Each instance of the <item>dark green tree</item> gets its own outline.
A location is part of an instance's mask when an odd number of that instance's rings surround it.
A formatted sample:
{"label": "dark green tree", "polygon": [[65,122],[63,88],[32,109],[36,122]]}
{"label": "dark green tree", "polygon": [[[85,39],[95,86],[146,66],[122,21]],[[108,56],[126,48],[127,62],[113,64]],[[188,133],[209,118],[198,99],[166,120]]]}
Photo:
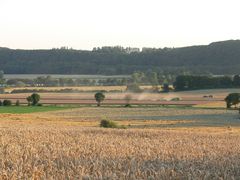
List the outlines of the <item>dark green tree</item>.
{"label": "dark green tree", "polygon": [[105,97],[105,95],[101,92],[97,92],[95,95],[95,99],[97,103],[97,106],[100,106],[102,101],[104,101]]}
{"label": "dark green tree", "polygon": [[238,104],[239,104],[240,100],[240,94],[238,93],[231,93],[225,98],[226,106],[227,108],[231,108],[232,105],[236,105],[235,106]]}
{"label": "dark green tree", "polygon": [[36,93],[34,93],[31,95],[32,99],[32,105],[35,105],[33,106],[37,105],[40,100],[40,95]]}
{"label": "dark green tree", "polygon": [[32,105],[31,104],[34,106],[37,105],[40,100],[40,95],[36,93],[34,93],[30,96],[29,96],[26,98],[28,102],[28,105]]}
{"label": "dark green tree", "polygon": [[3,102],[3,106],[11,106],[12,105],[12,101],[10,100],[4,100]]}

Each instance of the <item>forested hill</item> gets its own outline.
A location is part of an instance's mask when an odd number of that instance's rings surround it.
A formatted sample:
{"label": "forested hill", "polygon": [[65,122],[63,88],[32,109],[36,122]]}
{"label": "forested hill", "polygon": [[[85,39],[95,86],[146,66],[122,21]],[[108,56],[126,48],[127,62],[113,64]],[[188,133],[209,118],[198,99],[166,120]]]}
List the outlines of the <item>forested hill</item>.
{"label": "forested hill", "polygon": [[130,74],[136,71],[146,71],[151,70],[158,71],[163,71],[171,73],[177,73],[180,71],[188,71],[199,74],[209,73],[218,74],[239,74],[240,70],[240,40],[230,40],[228,41],[217,42],[204,46],[195,46],[179,48],[149,49],[139,52],[127,53],[121,47],[105,48],[98,48],[92,51],[87,51],[68,49],[35,50],[16,50],[5,48],[0,48],[0,69],[9,74],[103,74],[107,75],[126,74]]}

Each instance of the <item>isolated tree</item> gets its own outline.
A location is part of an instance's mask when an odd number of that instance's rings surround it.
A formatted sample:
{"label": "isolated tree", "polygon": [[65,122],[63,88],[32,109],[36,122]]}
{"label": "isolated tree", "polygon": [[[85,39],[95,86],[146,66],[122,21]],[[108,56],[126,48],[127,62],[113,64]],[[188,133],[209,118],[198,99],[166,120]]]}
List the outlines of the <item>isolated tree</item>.
{"label": "isolated tree", "polygon": [[29,96],[26,98],[28,102],[28,105],[32,105],[31,104],[34,106],[37,105],[40,100],[40,95],[36,93],[34,93],[30,96]]}
{"label": "isolated tree", "polygon": [[105,97],[105,95],[101,92],[97,92],[95,95],[95,99],[97,103],[97,106],[100,106],[102,101],[104,101]]}
{"label": "isolated tree", "polygon": [[31,95],[32,99],[32,105],[37,105],[40,100],[40,95],[36,93],[34,93]]}
{"label": "isolated tree", "polygon": [[232,105],[235,105],[235,107],[238,103],[239,105],[240,99],[240,94],[238,93],[230,93],[225,99],[226,104],[227,108],[231,108]]}

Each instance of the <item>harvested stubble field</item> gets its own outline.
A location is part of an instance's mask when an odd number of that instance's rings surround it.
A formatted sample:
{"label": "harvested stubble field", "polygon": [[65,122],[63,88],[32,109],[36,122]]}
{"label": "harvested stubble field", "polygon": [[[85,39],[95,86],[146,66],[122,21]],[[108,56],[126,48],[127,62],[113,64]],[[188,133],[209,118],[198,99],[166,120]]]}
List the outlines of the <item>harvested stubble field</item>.
{"label": "harvested stubble field", "polygon": [[[50,112],[26,114],[0,114],[0,179],[238,179],[240,176],[240,121],[236,111],[198,109],[168,108],[160,108],[156,107],[146,108],[123,108],[115,107],[109,108],[83,107],[73,109]],[[127,125],[129,129],[104,129],[97,127],[101,118],[114,119],[117,123]]]}
{"label": "harvested stubble field", "polygon": [[98,126],[100,120],[105,119],[113,120],[117,122],[121,125],[130,125],[131,128],[157,128],[161,127],[168,128],[191,127],[207,127],[240,126],[240,120],[237,111],[232,110],[218,109],[212,109],[190,108],[173,108],[151,107],[135,107],[131,108],[117,107],[104,107],[100,108],[94,107],[83,107],[79,108],[67,109],[62,111],[58,111],[46,113],[42,113],[43,117],[44,116],[61,119],[63,121],[75,123],[84,123],[84,125],[89,124],[89,126]]}
{"label": "harvested stubble field", "polygon": [[[227,94],[228,90],[223,92],[211,91],[197,91],[181,92],[159,93],[151,93],[147,92],[139,93],[130,93],[126,92],[110,93],[105,93],[106,98],[102,104],[111,105],[122,105],[126,104],[126,96],[130,96],[129,103],[139,105],[143,104],[154,105],[195,105],[199,106],[220,107],[225,107],[225,102],[223,101]],[[91,92],[75,93],[55,93],[39,93],[41,97],[41,103],[46,104],[96,104],[94,96],[95,93]],[[0,94],[0,99],[9,99],[13,101],[20,100],[20,103],[27,103],[26,98],[32,93],[19,93],[15,94]],[[204,98],[205,95],[208,95],[214,92],[214,98]],[[175,98],[179,100],[171,100]],[[88,88],[94,88],[93,86]],[[108,88],[114,88],[113,86]],[[50,87],[45,89],[51,89]]]}

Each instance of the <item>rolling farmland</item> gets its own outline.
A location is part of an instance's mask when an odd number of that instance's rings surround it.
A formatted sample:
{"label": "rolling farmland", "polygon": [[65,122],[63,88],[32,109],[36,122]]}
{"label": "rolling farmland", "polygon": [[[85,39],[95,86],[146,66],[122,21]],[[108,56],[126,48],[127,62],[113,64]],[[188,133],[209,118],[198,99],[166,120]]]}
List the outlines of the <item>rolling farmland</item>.
{"label": "rolling farmland", "polygon": [[[1,166],[0,179],[7,179],[122,179],[233,179],[237,179],[240,175],[240,163],[239,159],[240,137],[240,122],[236,113],[232,111],[227,112],[223,110],[184,109],[158,108],[85,108],[87,107],[60,111],[17,115],[11,114],[0,114],[0,152]],[[98,127],[99,121],[104,116],[125,125],[132,124],[126,129],[103,129]]]}
{"label": "rolling farmland", "polygon": [[[6,112],[4,108],[9,109],[9,113],[0,113],[0,179],[237,179],[240,175],[240,163],[239,159],[240,153],[240,123],[238,111],[220,108],[216,109],[208,109],[207,106],[214,107],[214,103],[219,107],[225,107],[223,100],[228,91],[193,91],[189,92],[159,94],[147,93],[131,94],[131,103],[141,104],[166,103],[173,103],[196,102],[197,106],[202,106],[206,108],[184,107],[136,106],[129,108],[118,106],[111,106],[110,103],[121,105],[126,103],[126,93],[106,93],[107,98],[103,107],[85,106],[66,106],[60,107],[51,106],[41,107],[43,112],[32,110],[28,106],[13,107],[1,107],[2,112]],[[86,101],[87,105],[95,104],[94,93],[41,93],[42,103],[82,104]],[[103,129],[98,126],[102,119],[112,120],[127,129]],[[24,103],[26,98],[30,94],[1,94],[0,99],[19,100]],[[24,113],[10,112],[11,108],[15,111],[25,107]],[[206,98],[202,96],[212,94],[214,98]],[[181,98],[177,101],[171,101],[176,97]]]}
{"label": "rolling farmland", "polygon": [[[126,104],[126,96],[130,95],[130,104],[143,105],[187,105],[191,106],[195,105],[199,106],[203,106],[205,105],[211,107],[225,107],[224,99],[228,93],[233,92],[238,92],[240,89],[228,89],[226,90],[213,90],[191,91],[181,92],[159,93],[150,93],[146,92],[140,93],[129,93],[119,92],[113,93],[109,92],[105,92],[106,98],[103,104],[108,105],[122,105]],[[39,93],[41,96],[41,103],[46,104],[76,104],[91,105],[96,103],[94,97],[94,92],[70,93],[57,93],[51,92],[53,93]],[[26,103],[26,97],[32,93],[18,93],[16,94],[1,94],[0,99],[9,99],[14,101],[18,100],[22,103]],[[105,88],[109,91],[113,90],[117,90],[124,91],[125,87],[124,86],[110,87],[110,86]],[[78,87],[82,90],[86,88],[86,90],[94,90],[99,91],[103,89],[104,87]],[[213,98],[206,98],[204,97],[209,95],[213,95]],[[47,88],[54,90],[61,88]],[[173,99],[178,98],[178,101]]]}

